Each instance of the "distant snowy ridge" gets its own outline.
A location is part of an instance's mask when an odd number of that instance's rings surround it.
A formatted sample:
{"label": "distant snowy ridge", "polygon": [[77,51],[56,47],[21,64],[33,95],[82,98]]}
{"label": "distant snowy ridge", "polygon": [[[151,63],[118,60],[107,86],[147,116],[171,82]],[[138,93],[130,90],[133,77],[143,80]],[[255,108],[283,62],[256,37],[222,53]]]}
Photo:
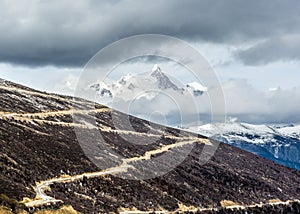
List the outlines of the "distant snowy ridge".
{"label": "distant snowy ridge", "polygon": [[218,123],[214,124],[208,124],[201,126],[188,127],[189,131],[204,135],[238,147],[279,163],[300,170],[300,125],[256,125],[245,123]]}
{"label": "distant snowy ridge", "polygon": [[217,123],[213,124],[208,124],[200,126],[189,127],[189,130],[208,136],[212,136],[231,133],[245,133],[254,135],[258,134],[262,135],[273,134],[278,134],[290,136],[292,135],[300,138],[300,125],[257,125],[246,123]]}

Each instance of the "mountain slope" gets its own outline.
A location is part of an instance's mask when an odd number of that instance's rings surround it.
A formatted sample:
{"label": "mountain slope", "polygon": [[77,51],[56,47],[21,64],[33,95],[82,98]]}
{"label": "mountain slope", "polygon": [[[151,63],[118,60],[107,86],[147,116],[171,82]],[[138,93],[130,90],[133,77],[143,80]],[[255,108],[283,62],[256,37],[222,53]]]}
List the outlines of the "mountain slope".
{"label": "mountain slope", "polygon": [[210,124],[198,127],[190,127],[189,130],[215,139],[251,152],[276,162],[295,169],[300,169],[300,126],[288,125],[256,125],[244,123],[220,123],[216,124]]}
{"label": "mountain slope", "polygon": [[[154,124],[144,120],[129,116],[132,125],[135,130],[129,130],[126,124],[121,124],[128,116],[98,104],[76,98],[39,92],[1,79],[0,84],[0,97],[2,101],[0,107],[0,165],[1,169],[0,180],[0,192],[10,197],[20,200],[24,197],[33,198],[26,205],[52,205],[53,198],[64,204],[70,204],[77,210],[83,213],[93,213],[116,212],[126,209],[151,210],[165,210],[172,211],[186,209],[191,206],[197,208],[220,207],[220,201],[226,199],[244,205],[265,202],[271,199],[291,200],[297,198],[300,192],[300,172],[281,166],[270,161],[234,147],[221,143],[213,158],[203,165],[199,159],[204,147],[216,144],[217,142],[198,135]],[[96,130],[102,133],[103,139],[94,138],[92,142],[104,143],[109,150],[122,157],[109,163],[112,170],[104,167],[100,168],[88,159],[79,145],[74,129],[85,131]],[[122,179],[118,174],[136,175],[145,173],[138,165],[150,163],[156,157],[165,155],[169,157],[163,166],[179,158],[177,154],[190,145],[194,145],[188,157],[180,164],[165,175],[145,180],[138,180]],[[93,114],[96,118],[96,127],[89,124],[89,120],[79,123],[74,122],[72,115],[74,113],[87,118]],[[125,140],[120,135],[130,135],[142,142],[155,139],[151,145],[139,145]],[[118,120],[120,129],[116,130],[113,122],[113,118]],[[132,166],[126,171],[122,171],[122,166]],[[70,110],[75,106],[76,112]],[[85,110],[88,105],[91,111]],[[149,135],[149,128],[153,129]]]}

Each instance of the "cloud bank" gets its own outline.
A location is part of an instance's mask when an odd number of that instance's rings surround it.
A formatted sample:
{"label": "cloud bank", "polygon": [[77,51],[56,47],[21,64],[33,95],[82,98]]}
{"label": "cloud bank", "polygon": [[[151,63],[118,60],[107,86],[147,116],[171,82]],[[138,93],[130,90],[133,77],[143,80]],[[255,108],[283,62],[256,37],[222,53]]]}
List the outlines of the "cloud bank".
{"label": "cloud bank", "polygon": [[300,87],[296,87],[289,89],[284,90],[279,88],[270,90],[266,92],[259,91],[253,87],[245,80],[234,80],[223,83],[223,89],[226,101],[227,115],[229,117],[235,117],[239,121],[243,122],[258,123],[299,123],[300,119]]}
{"label": "cloud bank", "polygon": [[[210,88],[203,95],[194,97],[192,94],[182,94],[172,90],[164,90],[160,93],[156,93],[142,90],[138,92],[139,96],[132,94],[128,94],[128,91],[122,89],[118,99],[109,100],[108,102],[101,102],[105,100],[99,96],[97,101],[111,106],[115,109],[134,115],[160,123],[165,121],[170,125],[199,125],[214,122],[225,122],[227,115],[227,119],[234,118],[239,122],[245,122],[257,124],[296,123],[300,123],[300,87],[296,87],[289,89],[274,88],[264,92],[256,89],[244,79],[227,81],[222,84],[222,88],[226,102],[226,116],[223,111],[219,111],[216,109],[212,109],[211,97],[218,96],[216,88]],[[152,117],[158,112],[158,119]],[[125,98],[132,97],[132,99]]]}
{"label": "cloud bank", "polygon": [[146,1],[117,0],[111,1],[80,0],[76,1],[66,0],[30,0],[22,2],[15,0],[5,0],[0,2],[0,32],[0,61],[31,66],[53,65],[58,66],[82,66],[100,49],[114,41],[133,35],[150,33],[170,35],[191,41],[200,41],[224,44],[234,44],[238,46],[246,42],[257,41],[265,41],[247,49],[238,49],[236,55],[245,64],[269,63],[275,60],[299,60],[300,12],[300,2],[296,0],[289,0],[285,1],[275,0],[271,2],[266,0],[242,1],[235,0],[221,1],[205,0],[201,1],[191,0],[184,1],[176,0],[168,0],[152,2]]}

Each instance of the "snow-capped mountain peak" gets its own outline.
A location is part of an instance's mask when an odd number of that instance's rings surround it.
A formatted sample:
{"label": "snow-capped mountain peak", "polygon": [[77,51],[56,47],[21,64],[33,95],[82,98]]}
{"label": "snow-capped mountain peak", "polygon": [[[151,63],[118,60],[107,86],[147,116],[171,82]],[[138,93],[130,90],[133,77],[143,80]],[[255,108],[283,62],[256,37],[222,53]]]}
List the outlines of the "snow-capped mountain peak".
{"label": "snow-capped mountain peak", "polygon": [[160,89],[166,89],[170,88],[175,90],[179,90],[179,87],[172,82],[167,75],[163,72],[162,71],[160,67],[156,64],[153,67],[150,75],[155,78],[156,78],[157,82],[158,80],[158,85]]}
{"label": "snow-capped mountain peak", "polygon": [[206,92],[207,88],[199,83],[196,82],[188,83],[185,87],[183,83],[181,86],[174,83],[160,67],[156,63],[153,67],[151,71],[146,73],[133,75],[128,74],[123,76],[118,80],[110,84],[106,83],[95,83],[90,85],[90,89],[94,90],[98,93],[100,97],[112,98],[117,97],[125,100],[128,99],[132,99],[135,95],[138,96],[143,92],[148,91],[161,91],[170,90],[180,96],[184,96],[188,94],[192,94],[194,96],[199,96]]}

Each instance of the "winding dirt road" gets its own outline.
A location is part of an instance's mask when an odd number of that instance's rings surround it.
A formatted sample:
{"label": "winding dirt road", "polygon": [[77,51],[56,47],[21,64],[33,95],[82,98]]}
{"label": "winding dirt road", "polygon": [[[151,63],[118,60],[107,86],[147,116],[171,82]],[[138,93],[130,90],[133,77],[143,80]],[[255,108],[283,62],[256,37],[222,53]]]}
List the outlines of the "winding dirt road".
{"label": "winding dirt road", "polygon": [[134,169],[134,166],[129,164],[136,161],[145,160],[149,160],[151,157],[153,155],[162,153],[176,147],[181,147],[185,145],[196,143],[203,143],[207,144],[210,141],[196,138],[192,138],[189,140],[183,141],[168,145],[163,146],[155,150],[147,151],[144,155],[127,159],[123,159],[123,163],[118,166],[103,170],[103,171],[89,173],[85,173],[78,175],[59,178],[55,178],[40,182],[39,184],[35,186],[36,198],[29,202],[25,203],[26,206],[29,207],[41,206],[47,204],[59,202],[63,202],[62,201],[48,196],[45,194],[45,190],[48,189],[51,184],[58,183],[68,183],[77,181],[83,179],[84,177],[89,179],[106,175],[112,175],[121,173],[125,172],[130,168]]}
{"label": "winding dirt road", "polygon": [[22,121],[26,121],[31,123],[40,124],[45,123],[53,125],[67,126],[84,128],[91,129],[96,128],[104,132],[112,132],[117,134],[134,135],[140,136],[155,137],[159,138],[163,136],[170,139],[176,140],[178,142],[168,145],[164,145],[157,149],[148,151],[143,154],[143,155],[122,160],[122,164],[114,167],[110,168],[97,172],[85,173],[78,175],[70,176],[66,176],[58,178],[54,178],[44,181],[39,182],[34,188],[36,195],[35,199],[29,201],[24,204],[28,207],[35,207],[53,203],[62,202],[61,200],[58,200],[45,194],[45,191],[50,189],[50,185],[56,183],[67,183],[74,182],[80,180],[84,178],[91,178],[98,177],[106,175],[111,175],[126,172],[130,168],[134,169],[134,166],[130,164],[137,161],[148,160],[150,159],[152,155],[160,154],[169,150],[173,148],[180,147],[190,144],[197,143],[206,144],[210,144],[210,140],[204,139],[172,136],[167,134],[156,134],[142,133],[134,131],[120,130],[116,130],[104,125],[97,126],[97,127],[91,124],[80,124],[72,122],[62,122],[47,120],[46,118],[50,116],[54,116],[71,115],[75,113],[80,114],[87,114],[92,113],[107,112],[112,111],[108,108],[100,108],[102,109],[80,110],[67,110],[47,112],[31,113],[22,113],[0,112],[0,118],[5,119],[12,119]]}

